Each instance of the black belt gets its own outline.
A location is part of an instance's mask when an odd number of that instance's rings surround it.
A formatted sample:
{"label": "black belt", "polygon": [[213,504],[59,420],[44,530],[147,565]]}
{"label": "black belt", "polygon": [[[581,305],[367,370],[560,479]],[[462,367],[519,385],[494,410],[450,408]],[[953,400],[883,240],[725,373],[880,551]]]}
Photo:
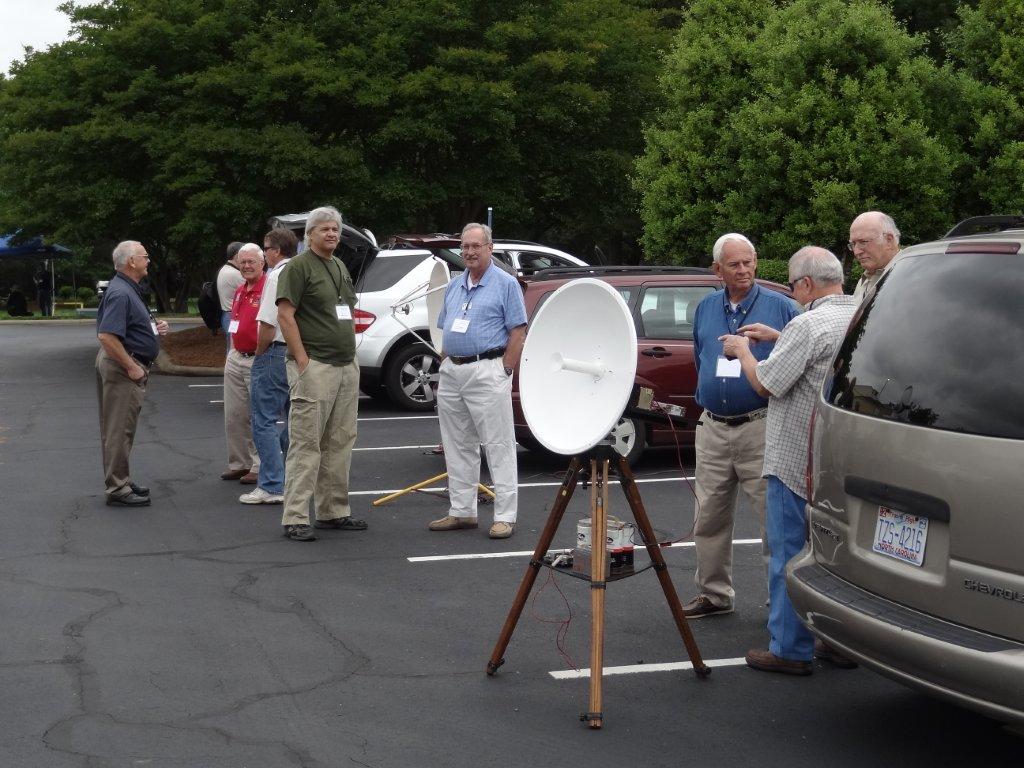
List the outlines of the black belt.
{"label": "black belt", "polygon": [[727,417],[719,416],[706,410],[704,411],[704,415],[708,416],[711,420],[730,426],[738,426],[765,417],[767,409],[763,408],[742,415]]}
{"label": "black belt", "polygon": [[148,360],[129,352],[129,356],[138,363],[147,369],[151,367],[153,362],[152,360]]}
{"label": "black belt", "polygon": [[243,352],[236,349],[232,351],[234,351],[239,355],[245,358],[251,358],[255,356],[255,352]]}
{"label": "black belt", "polygon": [[460,365],[479,361],[498,358],[505,353],[506,348],[495,348],[476,355],[466,356],[461,356],[449,355],[449,359],[456,365]]}
{"label": "black belt", "polygon": [[271,343],[271,346],[282,347],[286,347],[287,343],[283,341],[275,341]]}

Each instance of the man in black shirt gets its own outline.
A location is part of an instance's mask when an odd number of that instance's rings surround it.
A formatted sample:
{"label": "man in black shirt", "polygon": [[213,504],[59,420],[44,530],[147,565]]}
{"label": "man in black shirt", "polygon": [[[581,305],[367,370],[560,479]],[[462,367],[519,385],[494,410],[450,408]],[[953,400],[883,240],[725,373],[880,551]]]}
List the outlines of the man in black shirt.
{"label": "man in black shirt", "polygon": [[124,241],[113,250],[113,262],[117,272],[104,293],[97,314],[97,335],[100,345],[96,363],[102,455],[105,474],[106,504],[113,506],[144,506],[150,504],[149,489],[135,484],[130,477],[128,460],[146,390],[149,370],[159,351],[159,336],[168,333],[168,324],[151,316],[138,283],[147,275],[150,260],[145,248],[138,241]]}

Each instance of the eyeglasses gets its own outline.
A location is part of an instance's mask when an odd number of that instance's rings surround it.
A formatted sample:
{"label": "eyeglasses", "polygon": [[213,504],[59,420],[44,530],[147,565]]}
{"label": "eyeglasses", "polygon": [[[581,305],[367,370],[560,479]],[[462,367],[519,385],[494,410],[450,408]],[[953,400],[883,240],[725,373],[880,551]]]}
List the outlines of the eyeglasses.
{"label": "eyeglasses", "polygon": [[797,278],[792,281],[787,283],[788,286],[791,292],[795,289],[796,284],[803,280],[809,277],[805,275]]}
{"label": "eyeglasses", "polygon": [[487,248],[491,244],[487,243],[465,243],[460,246],[463,251],[468,251],[472,252],[477,251],[481,251]]}
{"label": "eyeglasses", "polygon": [[864,249],[867,245],[884,237],[884,233],[881,233],[875,237],[848,241],[847,246],[848,250],[854,254],[856,247]]}
{"label": "eyeglasses", "polygon": [[264,252],[272,250],[280,250],[279,246],[273,245],[264,245],[264,249],[263,247]]}

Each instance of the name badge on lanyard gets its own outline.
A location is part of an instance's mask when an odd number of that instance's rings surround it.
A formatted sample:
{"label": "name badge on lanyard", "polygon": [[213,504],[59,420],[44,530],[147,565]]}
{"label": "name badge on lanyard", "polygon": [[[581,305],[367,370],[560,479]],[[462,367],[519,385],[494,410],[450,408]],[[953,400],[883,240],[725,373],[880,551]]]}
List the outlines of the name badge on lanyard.
{"label": "name badge on lanyard", "polygon": [[470,322],[468,318],[458,318],[453,320],[451,328],[452,332],[457,333],[466,333],[468,330]]}
{"label": "name badge on lanyard", "polygon": [[231,320],[229,324],[228,330],[230,334],[237,334],[239,327],[239,320]]}
{"label": "name badge on lanyard", "polygon": [[155,321],[151,321],[151,327],[152,331],[155,336],[159,335],[156,322]]}
{"label": "name badge on lanyard", "polygon": [[336,316],[338,320],[352,320],[352,315],[351,308],[346,304],[338,304],[336,307]]}
{"label": "name badge on lanyard", "polygon": [[730,360],[723,356],[719,356],[717,360],[716,377],[727,378],[739,378],[742,374],[742,368],[740,360],[738,358]]}

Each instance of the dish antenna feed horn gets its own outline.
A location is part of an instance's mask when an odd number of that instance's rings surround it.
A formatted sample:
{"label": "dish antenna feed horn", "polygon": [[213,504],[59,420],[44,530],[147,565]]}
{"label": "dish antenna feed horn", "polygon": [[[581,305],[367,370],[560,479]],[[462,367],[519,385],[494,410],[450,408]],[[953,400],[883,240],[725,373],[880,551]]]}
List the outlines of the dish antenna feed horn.
{"label": "dish antenna feed horn", "polygon": [[504,654],[568,504],[582,475],[590,479],[590,513],[592,522],[590,568],[592,622],[589,710],[579,716],[592,730],[603,727],[602,696],[604,601],[609,574],[607,549],[599,544],[607,539],[609,462],[617,462],[618,477],[694,670],[701,678],[710,674],[689,627],[629,465],[607,439],[629,403],[636,373],[637,341],[632,314],[619,292],[601,280],[583,277],[564,284],[541,306],[530,326],[520,364],[520,396],[524,415],[534,437],[550,451],[572,458],[488,664],[487,673],[493,676],[504,662]]}

